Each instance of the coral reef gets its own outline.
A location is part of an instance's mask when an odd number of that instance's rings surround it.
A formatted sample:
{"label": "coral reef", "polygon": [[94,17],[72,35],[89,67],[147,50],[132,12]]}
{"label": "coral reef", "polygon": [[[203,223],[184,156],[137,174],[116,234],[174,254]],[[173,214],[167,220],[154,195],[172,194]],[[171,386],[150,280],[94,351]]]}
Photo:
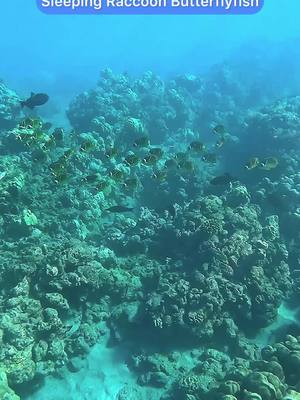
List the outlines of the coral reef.
{"label": "coral reef", "polygon": [[299,347],[299,339],[290,335],[282,342],[279,342],[267,347],[247,358],[236,357],[232,358],[222,352],[212,349],[208,349],[182,353],[176,352],[170,352],[164,355],[156,354],[135,356],[133,360],[134,368],[139,375],[139,383],[143,385],[147,384],[156,385],[157,383],[151,381],[151,377],[165,375],[165,380],[159,380],[159,385],[167,389],[163,399],[190,400],[190,399],[237,400],[253,399],[260,400],[278,400],[297,399],[299,395],[299,378],[297,362],[297,351]]}
{"label": "coral reef", "polygon": [[[17,396],[37,388],[46,377],[65,368],[76,371],[76,357],[86,357],[92,346],[104,339],[105,327],[109,328],[110,344],[129,343],[128,365],[137,376],[137,385],[158,389],[162,400],[249,400],[285,400],[298,398],[300,390],[299,374],[300,360],[299,327],[288,327],[288,335],[260,350],[253,337],[277,320],[278,310],[284,301],[298,302],[300,277],[299,268],[299,161],[297,151],[300,102],[298,97],[283,99],[260,109],[251,109],[247,84],[243,85],[228,66],[221,66],[204,76],[183,75],[164,81],[149,71],[136,80],[125,74],[116,75],[110,70],[103,71],[97,87],[76,97],[69,107],[68,116],[74,130],[69,132],[59,127],[50,127],[37,117],[17,118],[19,98],[1,83],[0,92],[3,108],[0,112],[1,137],[0,178],[0,360],[1,364],[0,397],[17,400]],[[118,398],[135,397],[136,388],[121,389]],[[244,168],[249,157],[258,158]]]}
{"label": "coral reef", "polygon": [[4,83],[0,81],[0,132],[13,127],[16,123],[16,119],[20,113],[21,106],[20,105],[20,99],[16,93],[8,88]]}
{"label": "coral reef", "polygon": [[13,390],[9,388],[6,375],[4,371],[0,370],[0,398],[4,400],[20,400],[19,396],[16,395],[13,391]]}

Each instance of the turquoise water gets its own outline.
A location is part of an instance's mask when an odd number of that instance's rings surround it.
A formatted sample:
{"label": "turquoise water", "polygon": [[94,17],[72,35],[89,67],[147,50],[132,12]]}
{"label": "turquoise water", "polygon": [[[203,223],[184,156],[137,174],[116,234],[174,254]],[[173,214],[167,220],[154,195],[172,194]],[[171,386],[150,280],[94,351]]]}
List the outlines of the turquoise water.
{"label": "turquoise water", "polygon": [[300,398],[300,319],[299,315],[300,271],[300,155],[300,49],[299,1],[266,0],[262,11],[253,16],[53,16],[40,13],[34,1],[15,0],[1,5],[0,26],[0,400],[296,400]]}

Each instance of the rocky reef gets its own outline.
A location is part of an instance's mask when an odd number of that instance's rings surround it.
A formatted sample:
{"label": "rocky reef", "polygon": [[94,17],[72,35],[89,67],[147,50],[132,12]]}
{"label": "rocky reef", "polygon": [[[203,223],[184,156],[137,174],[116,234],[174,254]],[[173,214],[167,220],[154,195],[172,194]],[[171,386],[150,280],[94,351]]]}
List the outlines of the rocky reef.
{"label": "rocky reef", "polygon": [[20,115],[20,99],[18,95],[13,91],[7,87],[4,83],[0,81],[0,132],[5,129],[8,129],[14,126],[16,122],[16,118]]}
{"label": "rocky reef", "polygon": [[189,74],[178,76],[174,79],[165,82],[151,72],[146,72],[141,78],[133,79],[127,75],[115,75],[108,69],[102,72],[97,87],[89,92],[85,92],[76,97],[70,105],[67,115],[73,127],[80,132],[88,130],[93,130],[103,137],[112,137],[117,136],[118,140],[129,141],[147,131],[154,145],[164,143],[169,135],[180,137],[181,143],[184,138],[184,130],[191,130],[205,132],[215,123],[220,122],[225,123],[229,126],[238,119],[240,115],[239,108],[236,103],[243,95],[243,90],[230,74],[226,66],[221,66],[217,71],[213,71],[206,79]]}
{"label": "rocky reef", "polygon": [[[71,103],[67,114],[74,129],[70,131],[47,124],[34,114],[20,119],[17,114],[18,96],[1,84],[0,128],[1,132],[0,161],[0,371],[0,398],[14,400],[38,388],[46,377],[66,366],[72,373],[77,369],[73,358],[86,357],[92,346],[102,340],[109,329],[111,344],[129,343],[128,365],[137,378],[137,386],[159,388],[160,400],[250,400],[294,400],[300,397],[299,366],[300,358],[299,329],[297,325],[286,326],[268,346],[261,347],[255,341],[256,335],[276,321],[279,308],[284,301],[296,305],[299,294],[299,156],[297,151],[300,102],[298,97],[282,99],[256,109],[252,108],[248,88],[239,81],[229,67],[221,66],[206,76],[182,75],[166,82],[149,71],[136,80],[126,74],[116,75],[110,70],[103,71],[96,89],[81,94]],[[118,395],[118,400],[131,397],[125,389]]]}

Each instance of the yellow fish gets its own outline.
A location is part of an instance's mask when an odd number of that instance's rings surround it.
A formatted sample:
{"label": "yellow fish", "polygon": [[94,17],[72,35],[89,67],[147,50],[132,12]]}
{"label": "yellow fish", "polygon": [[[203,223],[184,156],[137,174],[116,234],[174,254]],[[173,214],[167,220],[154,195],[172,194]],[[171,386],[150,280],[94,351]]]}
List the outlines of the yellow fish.
{"label": "yellow fish", "polygon": [[115,147],[109,147],[111,148],[107,148],[105,153],[105,157],[109,159],[111,158],[115,158],[118,154],[118,149]]}
{"label": "yellow fish", "polygon": [[193,143],[192,141],[188,147],[188,150],[190,150],[194,152],[198,153],[202,152],[205,148],[205,146],[202,142],[198,141],[193,141]]}
{"label": "yellow fish", "polygon": [[96,148],[96,144],[90,140],[85,140],[85,141],[81,143],[79,150],[81,152],[88,153],[95,150]]}
{"label": "yellow fish", "polygon": [[66,183],[68,181],[69,177],[67,173],[63,172],[62,172],[58,174],[54,174],[54,179],[55,183],[59,184],[60,183]]}
{"label": "yellow fish", "polygon": [[101,181],[101,175],[98,173],[93,173],[95,174],[88,175],[83,178],[82,179],[83,182],[89,183],[91,184],[96,183]]}
{"label": "yellow fish", "polygon": [[53,133],[52,135],[55,140],[56,141],[61,142],[64,138],[64,132],[63,128],[56,128]]}
{"label": "yellow fish", "polygon": [[158,160],[155,156],[151,154],[147,154],[142,161],[143,164],[146,165],[154,165],[156,164]]}
{"label": "yellow fish", "polygon": [[161,148],[155,147],[157,148],[152,148],[149,150],[149,154],[153,155],[158,158],[161,158],[162,157],[164,152],[163,151]]}
{"label": "yellow fish", "polygon": [[144,147],[148,147],[150,145],[150,141],[148,136],[143,136],[138,138],[137,138],[133,144],[134,147],[139,147],[143,148]]}
{"label": "yellow fish", "polygon": [[275,157],[270,157],[261,162],[260,167],[262,169],[269,171],[276,168],[278,166],[279,162],[277,158]]}
{"label": "yellow fish", "polygon": [[204,154],[202,158],[202,161],[212,164],[215,164],[217,162],[217,158],[216,154],[212,153],[206,153],[208,154]]}
{"label": "yellow fish", "polygon": [[223,136],[218,140],[217,141],[215,144],[216,149],[217,148],[221,148],[225,143],[225,139]]}
{"label": "yellow fish", "polygon": [[213,132],[218,135],[224,135],[226,132],[226,127],[225,129],[224,125],[219,124],[217,125],[213,128]]}
{"label": "yellow fish", "polygon": [[139,182],[137,178],[133,177],[134,178],[129,178],[124,181],[123,186],[128,189],[135,189],[139,186]]}
{"label": "yellow fish", "polygon": [[134,166],[138,165],[139,161],[139,157],[134,154],[130,154],[125,157],[124,162],[127,166]]}
{"label": "yellow fish", "polygon": [[157,170],[153,172],[152,177],[154,179],[159,180],[157,181],[162,182],[166,180],[167,178],[167,172],[164,170]]}
{"label": "yellow fish", "polygon": [[101,180],[97,183],[96,190],[101,192],[102,191],[103,191],[109,187],[109,182],[106,180]]}
{"label": "yellow fish", "polygon": [[65,164],[59,160],[55,162],[54,162],[49,165],[49,169],[50,169],[53,175],[59,175],[65,172],[66,168]]}
{"label": "yellow fish", "polygon": [[116,168],[111,171],[110,170],[109,176],[115,181],[119,181],[123,179],[124,177],[124,173],[120,170]]}
{"label": "yellow fish", "polygon": [[255,157],[251,158],[246,164],[245,167],[247,170],[251,170],[259,166],[260,163],[259,158]]}
{"label": "yellow fish", "polygon": [[178,163],[178,169],[180,169],[184,170],[188,172],[191,172],[195,170],[195,167],[192,161],[190,160],[183,160]]}

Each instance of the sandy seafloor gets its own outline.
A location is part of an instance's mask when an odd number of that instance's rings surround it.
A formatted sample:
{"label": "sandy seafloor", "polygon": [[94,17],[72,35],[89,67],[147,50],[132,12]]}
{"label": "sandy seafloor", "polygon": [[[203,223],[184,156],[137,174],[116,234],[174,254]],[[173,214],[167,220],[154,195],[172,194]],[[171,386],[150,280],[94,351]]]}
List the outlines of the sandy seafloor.
{"label": "sandy seafloor", "polygon": [[[107,347],[107,337],[92,348],[87,358],[76,358],[73,363],[79,371],[71,373],[65,366],[60,372],[62,377],[47,377],[44,386],[34,394],[26,398],[26,400],[109,400],[121,398],[119,394],[122,389],[126,387],[130,387],[135,385],[135,378],[129,370],[125,363],[123,353],[125,352],[119,347]],[[150,400],[157,398],[153,389],[145,388],[144,393],[146,398]]]}
{"label": "sandy seafloor", "polygon": [[[34,394],[26,398],[26,400],[118,400],[126,400],[122,395],[122,390],[133,392],[136,385],[135,381],[135,377],[129,370],[124,361],[119,355],[120,347],[112,348],[106,347],[105,341],[94,346],[89,355],[86,359],[79,359],[75,360],[77,368],[81,369],[77,372],[72,373],[66,368],[61,369],[61,378],[53,377],[47,377],[45,381],[45,385]],[[139,392],[139,397],[129,397],[136,400],[142,399],[153,400],[158,400],[160,396],[160,391],[152,388],[143,387],[145,388],[138,388]]]}
{"label": "sandy seafloor", "polygon": [[[83,359],[76,358],[73,363],[78,371],[76,372],[70,372],[66,367],[62,368],[60,377],[47,377],[44,386],[32,395],[23,400],[130,400],[159,400],[161,394],[160,390],[147,387],[142,387],[136,384],[136,378],[126,365],[126,349],[119,346],[111,347],[107,345],[108,337],[108,333],[99,344],[94,346],[87,357]],[[281,330],[290,325],[296,325],[300,326],[299,318],[300,308],[294,309],[288,308],[286,304],[282,304],[278,310],[278,316],[276,321],[268,327],[262,330],[252,341],[260,347],[263,347],[275,341]],[[185,360],[189,363],[193,360]],[[122,395],[123,390],[126,395]],[[129,393],[133,394],[128,396]]]}

